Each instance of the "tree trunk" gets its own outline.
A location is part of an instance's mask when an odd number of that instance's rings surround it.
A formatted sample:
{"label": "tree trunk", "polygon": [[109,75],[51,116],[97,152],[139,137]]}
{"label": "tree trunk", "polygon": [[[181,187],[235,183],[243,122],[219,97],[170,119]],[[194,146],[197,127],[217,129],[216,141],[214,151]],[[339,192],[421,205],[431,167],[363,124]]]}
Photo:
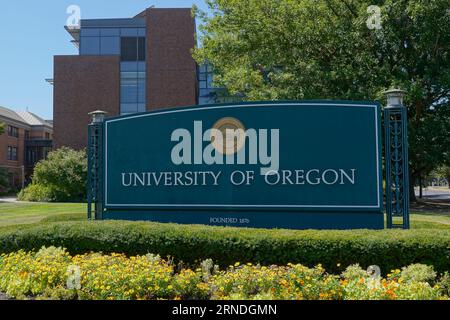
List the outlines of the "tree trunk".
{"label": "tree trunk", "polygon": [[419,179],[419,198],[422,199],[423,197],[423,192],[422,181],[422,177],[420,174]]}

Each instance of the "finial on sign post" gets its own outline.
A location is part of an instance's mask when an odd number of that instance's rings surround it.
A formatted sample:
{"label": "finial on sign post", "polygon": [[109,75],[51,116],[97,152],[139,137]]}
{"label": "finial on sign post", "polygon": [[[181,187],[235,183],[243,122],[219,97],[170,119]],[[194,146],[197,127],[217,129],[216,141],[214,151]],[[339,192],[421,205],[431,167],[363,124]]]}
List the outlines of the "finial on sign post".
{"label": "finial on sign post", "polygon": [[102,123],[103,122],[105,118],[108,113],[104,111],[100,110],[97,110],[89,113],[88,114],[92,116],[92,124]]}
{"label": "finial on sign post", "polygon": [[407,92],[400,89],[391,89],[384,92],[385,96],[386,94],[387,102],[387,107],[403,107],[403,100],[406,93]]}

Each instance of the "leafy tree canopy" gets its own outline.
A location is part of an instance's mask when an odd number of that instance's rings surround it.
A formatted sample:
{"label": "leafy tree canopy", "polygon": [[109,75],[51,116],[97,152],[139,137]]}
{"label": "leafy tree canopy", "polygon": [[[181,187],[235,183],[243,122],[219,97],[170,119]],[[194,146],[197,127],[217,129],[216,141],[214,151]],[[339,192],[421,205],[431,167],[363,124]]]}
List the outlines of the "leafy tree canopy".
{"label": "leafy tree canopy", "polygon": [[[198,62],[208,61],[213,67],[217,75],[215,79],[216,84],[227,88],[232,95],[240,94],[247,100],[310,99],[379,100],[383,98],[382,92],[393,87],[398,87],[407,91],[406,104],[408,108],[411,170],[413,179],[419,175],[429,172],[450,158],[450,17],[448,0],[313,0],[208,0],[209,12],[200,12],[194,8],[201,21],[201,46],[193,53]],[[379,20],[371,5],[376,5],[380,10]]]}

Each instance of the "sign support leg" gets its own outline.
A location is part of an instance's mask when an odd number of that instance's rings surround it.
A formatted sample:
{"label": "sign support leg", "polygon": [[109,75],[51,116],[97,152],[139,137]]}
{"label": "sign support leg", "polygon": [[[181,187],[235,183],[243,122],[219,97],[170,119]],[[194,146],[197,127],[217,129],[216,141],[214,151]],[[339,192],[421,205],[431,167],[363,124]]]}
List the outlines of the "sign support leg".
{"label": "sign support leg", "polygon": [[404,92],[400,90],[391,90],[386,92],[388,103],[384,110],[385,128],[385,153],[386,175],[386,201],[387,223],[387,228],[399,228],[410,229],[409,216],[409,190],[408,155],[407,118],[407,111],[403,104],[403,100]]}
{"label": "sign support leg", "polygon": [[103,176],[103,123],[105,112],[99,111],[91,112],[92,118],[92,122],[88,127],[88,181],[87,204],[87,211],[88,219],[102,220],[103,211],[103,190],[102,186]]}

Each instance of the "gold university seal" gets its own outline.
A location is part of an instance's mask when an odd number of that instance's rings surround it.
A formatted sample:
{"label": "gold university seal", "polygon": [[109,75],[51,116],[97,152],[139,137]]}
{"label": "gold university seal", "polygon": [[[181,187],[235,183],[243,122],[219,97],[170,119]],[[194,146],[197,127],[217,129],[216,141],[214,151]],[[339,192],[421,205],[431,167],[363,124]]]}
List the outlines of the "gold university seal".
{"label": "gold university seal", "polygon": [[211,136],[211,141],[214,148],[219,152],[226,155],[231,155],[238,152],[245,144],[245,128],[243,124],[238,119],[231,117],[224,117],[226,118],[219,119],[214,125],[212,129],[217,129],[212,131]]}

